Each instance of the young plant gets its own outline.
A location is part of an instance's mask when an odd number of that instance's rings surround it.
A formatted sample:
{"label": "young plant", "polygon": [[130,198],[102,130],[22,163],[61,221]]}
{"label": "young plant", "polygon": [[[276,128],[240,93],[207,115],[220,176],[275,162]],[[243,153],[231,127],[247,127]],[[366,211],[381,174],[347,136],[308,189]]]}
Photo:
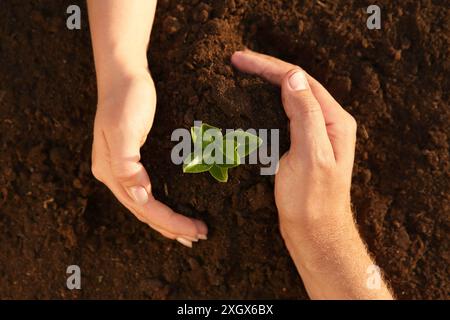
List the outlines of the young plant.
{"label": "young plant", "polygon": [[241,159],[255,151],[261,145],[262,140],[257,136],[239,129],[228,133],[224,136],[219,128],[204,123],[200,126],[195,126],[191,128],[191,135],[194,146],[194,151],[185,158],[183,165],[183,173],[199,173],[208,171],[214,179],[220,182],[228,182],[228,170],[241,164]]}

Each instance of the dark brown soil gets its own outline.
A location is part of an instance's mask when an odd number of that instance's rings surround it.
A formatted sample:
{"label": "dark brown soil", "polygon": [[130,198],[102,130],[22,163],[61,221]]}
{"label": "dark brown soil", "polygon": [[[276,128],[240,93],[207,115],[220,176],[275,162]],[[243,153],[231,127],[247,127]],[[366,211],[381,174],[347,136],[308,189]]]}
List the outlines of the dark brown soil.
{"label": "dark brown soil", "polygon": [[[308,298],[279,234],[272,191],[274,178],[260,176],[258,166],[242,166],[232,171],[228,184],[219,184],[207,174],[187,175],[170,162],[171,131],[179,127],[190,127],[195,119],[226,128],[281,128],[283,152],[289,146],[286,119],[281,107],[278,90],[259,80],[236,72],[229,63],[231,52],[246,46],[299,64],[324,83],[360,124],[354,176],[353,203],[362,234],[399,298],[449,298],[449,218],[450,210],[449,137],[450,11],[446,0],[376,1],[382,7],[383,29],[371,31],[366,28],[366,1],[196,0],[160,0],[149,55],[149,59],[158,94],[158,109],[155,123],[143,152],[143,161],[149,169],[156,196],[180,212],[205,219],[210,229],[209,239],[190,250],[163,238],[139,222],[118,203],[104,186],[94,181],[90,171],[91,132],[96,100],[95,82],[85,1],[2,1],[0,14],[0,298]],[[70,31],[65,28],[66,7],[77,2],[83,11],[82,31]],[[80,265],[82,272],[82,291],[66,289],[66,267],[71,264]]]}

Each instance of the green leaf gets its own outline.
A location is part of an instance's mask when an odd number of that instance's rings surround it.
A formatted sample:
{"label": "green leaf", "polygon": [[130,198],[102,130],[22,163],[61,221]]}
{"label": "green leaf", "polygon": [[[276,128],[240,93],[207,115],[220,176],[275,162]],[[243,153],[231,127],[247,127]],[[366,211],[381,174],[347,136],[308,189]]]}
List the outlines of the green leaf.
{"label": "green leaf", "polygon": [[222,131],[218,128],[207,125],[203,124],[205,125],[202,125],[203,139],[203,147],[205,147],[208,145],[212,143],[217,139],[223,139]]}
{"label": "green leaf", "polygon": [[218,167],[220,166],[214,165],[209,169],[209,172],[213,178],[214,177],[217,181],[222,182],[227,182],[228,178],[228,168]]}
{"label": "green leaf", "polygon": [[203,163],[203,159],[202,159],[201,155],[196,155],[198,156],[194,157],[194,153],[190,153],[185,159],[183,165],[183,172],[186,173],[199,173],[209,171],[213,165],[211,164],[207,164]]}
{"label": "green leaf", "polygon": [[236,149],[240,157],[244,157],[250,154],[256,150],[262,143],[262,139],[255,135],[244,131],[242,129],[238,129],[225,135],[225,140],[234,140],[236,145]]}
{"label": "green leaf", "polygon": [[[195,152],[191,153],[185,160],[183,166],[183,172],[188,173],[198,173],[208,171],[218,181],[223,182],[227,182],[228,178],[228,169],[235,167],[241,164],[241,159],[255,151],[262,143],[262,139],[251,133],[239,129],[227,134],[223,138],[222,131],[218,128],[202,122],[202,125],[191,127],[191,136],[194,143]],[[221,158],[222,156],[222,163],[215,163]],[[216,160],[216,154],[218,157]]]}
{"label": "green leaf", "polygon": [[191,134],[192,140],[195,145],[196,142],[198,137],[200,137],[201,131],[201,127],[195,126],[193,127],[191,127]]}
{"label": "green leaf", "polygon": [[215,127],[210,125],[206,123],[202,123],[202,127],[201,125],[202,131],[203,133],[210,129],[212,129],[221,130],[217,127]]}
{"label": "green leaf", "polygon": [[191,127],[191,134],[192,140],[194,144],[198,141],[201,136],[202,140],[202,147],[204,147],[214,141],[214,132],[209,132],[209,133],[205,135],[206,132],[210,130],[219,131],[221,136],[221,132],[219,128],[210,125],[205,123],[202,123],[201,127],[197,126]]}
{"label": "green leaf", "polygon": [[223,156],[223,162],[220,164],[215,164],[217,165],[224,168],[231,168],[236,167],[241,164],[241,158],[237,152],[236,147],[236,146],[233,147],[231,151],[233,155],[229,157],[227,148],[226,144],[226,140],[224,140],[222,152]]}

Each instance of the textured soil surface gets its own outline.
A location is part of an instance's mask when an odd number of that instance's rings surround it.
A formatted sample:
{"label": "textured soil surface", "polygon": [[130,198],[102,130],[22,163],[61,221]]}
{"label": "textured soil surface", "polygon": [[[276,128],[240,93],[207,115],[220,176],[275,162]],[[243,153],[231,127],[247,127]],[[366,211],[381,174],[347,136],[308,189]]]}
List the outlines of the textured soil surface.
{"label": "textured soil surface", "polygon": [[[273,178],[259,175],[259,166],[242,166],[232,170],[228,184],[219,184],[207,174],[187,175],[170,162],[171,132],[178,127],[190,128],[195,118],[225,128],[280,128],[282,152],[289,146],[286,118],[281,107],[278,90],[258,79],[240,74],[231,67],[229,59],[232,52],[245,46],[299,64],[324,84],[358,121],[359,128],[352,194],[355,212],[363,237],[399,298],[449,299],[450,286],[449,277],[450,178],[449,139],[450,12],[447,0],[376,1],[382,9],[382,30],[367,30],[366,1],[323,0],[319,1],[244,0],[160,0],[149,53],[149,61],[158,92],[158,108],[154,126],[143,150],[143,160],[150,173],[155,195],[178,211],[204,219],[210,228],[209,240],[200,243],[190,250],[163,238],[138,221],[119,204],[105,187],[95,181],[90,172],[91,131],[96,101],[95,77],[85,1],[27,1],[11,0],[2,2],[0,9],[0,298],[275,298],[306,299],[307,295],[279,235],[273,195]],[[82,30],[70,31],[65,27],[66,7],[77,2],[82,9]],[[82,274],[82,291],[66,289],[66,267],[72,264],[80,265]]]}

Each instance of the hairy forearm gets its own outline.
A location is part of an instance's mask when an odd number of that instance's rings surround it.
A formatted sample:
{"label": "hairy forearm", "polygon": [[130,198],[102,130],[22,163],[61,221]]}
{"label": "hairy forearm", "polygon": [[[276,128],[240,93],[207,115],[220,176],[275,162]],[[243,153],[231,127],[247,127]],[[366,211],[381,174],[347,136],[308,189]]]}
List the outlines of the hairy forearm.
{"label": "hairy forearm", "polygon": [[322,230],[312,236],[308,237],[291,232],[285,235],[285,241],[310,297],[314,299],[393,299],[380,273],[374,272],[376,268],[354,224],[343,227],[339,227],[337,232]]}
{"label": "hairy forearm", "polygon": [[99,93],[111,82],[118,73],[136,72],[136,70],[143,70],[147,69],[147,59],[146,55],[157,2],[156,0],[87,0],[88,4],[89,16],[97,77]]}

